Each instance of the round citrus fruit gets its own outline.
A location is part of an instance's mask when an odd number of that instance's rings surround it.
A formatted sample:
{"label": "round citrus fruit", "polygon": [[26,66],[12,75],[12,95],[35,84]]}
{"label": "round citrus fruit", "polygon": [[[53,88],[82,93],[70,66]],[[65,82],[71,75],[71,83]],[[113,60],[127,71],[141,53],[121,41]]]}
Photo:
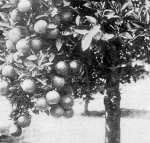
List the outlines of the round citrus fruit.
{"label": "round citrus fruit", "polygon": [[63,6],[63,0],[53,0],[53,4],[57,7],[59,7]]}
{"label": "round citrus fruit", "polygon": [[7,95],[9,91],[9,84],[6,80],[2,80],[1,78],[0,83],[0,95]]}
{"label": "round citrus fruit", "polygon": [[5,44],[6,44],[7,51],[11,52],[15,52],[16,51],[16,47],[14,43],[12,41],[8,40],[7,40]]}
{"label": "round citrus fruit", "polygon": [[10,13],[10,18],[12,21],[17,22],[21,20],[21,16],[20,12],[16,9],[13,9]]}
{"label": "round citrus fruit", "polygon": [[33,38],[31,41],[31,46],[33,50],[38,51],[41,49],[43,44],[41,39],[36,37],[37,38]]}
{"label": "round citrus fruit", "polygon": [[59,35],[59,29],[57,28],[53,28],[55,29],[50,29],[47,33],[47,35],[46,35],[48,39],[57,39]]}
{"label": "round citrus fruit", "polygon": [[18,52],[23,53],[25,55],[29,53],[30,49],[30,41],[24,38],[25,39],[20,39],[16,44],[16,48]]}
{"label": "round citrus fruit", "polygon": [[25,116],[26,115],[22,115],[17,119],[16,123],[18,126],[24,128],[29,126],[31,122],[31,117]]}
{"label": "round citrus fruit", "polygon": [[47,29],[48,23],[44,20],[38,20],[34,25],[34,31],[37,33],[41,34],[45,34]]}
{"label": "round citrus fruit", "polygon": [[64,115],[64,117],[69,118],[73,117],[74,113],[73,109],[68,109],[70,110],[65,110]]}
{"label": "round citrus fruit", "polygon": [[18,41],[24,36],[21,29],[17,27],[13,28],[8,32],[8,39],[14,43],[16,43]]}
{"label": "round citrus fruit", "polygon": [[5,1],[1,0],[0,3],[0,7],[2,7],[5,3]]}
{"label": "round citrus fruit", "polygon": [[64,7],[61,13],[61,19],[63,23],[64,21],[64,24],[68,24],[68,23],[72,22],[73,18],[73,14],[74,16],[73,11],[70,7]]}
{"label": "round citrus fruit", "polygon": [[53,23],[59,26],[61,23],[61,18],[60,14],[56,14],[53,18]]}
{"label": "round citrus fruit", "polygon": [[60,94],[64,96],[64,95],[71,96],[73,95],[73,90],[71,86],[67,85],[65,85],[64,88],[61,89]]}
{"label": "round citrus fruit", "polygon": [[60,103],[64,109],[71,109],[74,103],[74,101],[72,97],[70,96],[62,96]]}
{"label": "round citrus fruit", "polygon": [[20,136],[22,134],[22,130],[21,127],[18,126],[14,124],[10,126],[9,130],[9,134],[16,137]]}
{"label": "round citrus fruit", "polygon": [[60,100],[60,95],[57,91],[53,90],[54,91],[49,91],[46,95],[46,100],[49,105],[51,105],[58,104]]}
{"label": "round citrus fruit", "polygon": [[58,118],[62,116],[63,116],[64,112],[64,110],[61,106],[57,105],[59,106],[55,106],[51,108],[50,112],[52,116]]}
{"label": "round citrus fruit", "polygon": [[10,0],[8,1],[12,4],[17,4],[19,0]]}
{"label": "round citrus fruit", "polygon": [[81,70],[82,67],[80,62],[78,60],[74,60],[69,63],[70,70],[72,74],[79,74]]}
{"label": "round citrus fruit", "polygon": [[31,10],[32,6],[32,5],[31,1],[27,0],[20,0],[17,6],[18,10],[21,12],[27,12]]}
{"label": "round citrus fruit", "polygon": [[36,87],[35,86],[35,82],[31,79],[26,79],[20,84],[22,89],[23,89],[24,92],[29,93],[34,93]]}
{"label": "round citrus fruit", "polygon": [[63,76],[67,76],[68,74],[68,64],[64,61],[60,61],[56,63],[55,68],[56,73]]}
{"label": "round citrus fruit", "polygon": [[7,64],[11,64],[14,63],[14,53],[11,53],[7,55],[5,59]]}
{"label": "round citrus fruit", "polygon": [[2,70],[2,75],[9,78],[15,78],[16,73],[14,67],[10,65],[5,65]]}
{"label": "round citrus fruit", "polygon": [[52,83],[54,87],[59,89],[63,87],[65,84],[66,83],[64,78],[59,76],[54,76],[52,79]]}
{"label": "round citrus fruit", "polygon": [[44,110],[47,109],[47,105],[46,100],[44,97],[41,97],[37,99],[35,103],[35,107],[40,110]]}

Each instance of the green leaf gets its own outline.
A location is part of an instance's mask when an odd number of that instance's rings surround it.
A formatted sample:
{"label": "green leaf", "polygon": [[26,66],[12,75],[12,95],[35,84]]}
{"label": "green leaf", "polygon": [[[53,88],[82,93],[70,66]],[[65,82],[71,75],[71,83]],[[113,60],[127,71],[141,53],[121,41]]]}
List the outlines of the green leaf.
{"label": "green leaf", "polygon": [[31,61],[35,61],[39,58],[35,55],[30,55],[31,56],[27,57],[27,60]]}
{"label": "green leaf", "polygon": [[115,35],[114,34],[110,34],[106,33],[102,35],[101,40],[107,41],[115,37]]}
{"label": "green leaf", "polygon": [[56,40],[56,47],[58,51],[60,51],[64,42],[63,40],[59,38],[59,39]]}
{"label": "green leaf", "polygon": [[133,37],[130,33],[126,32],[122,33],[121,32],[120,36],[126,39],[133,39]]}
{"label": "green leaf", "polygon": [[97,23],[97,21],[95,17],[90,16],[86,16],[87,19],[90,23],[95,24]]}
{"label": "green leaf", "polygon": [[81,47],[83,51],[85,51],[90,47],[93,37],[100,31],[100,27],[101,26],[97,25],[93,27],[87,34],[83,36],[81,43]]}

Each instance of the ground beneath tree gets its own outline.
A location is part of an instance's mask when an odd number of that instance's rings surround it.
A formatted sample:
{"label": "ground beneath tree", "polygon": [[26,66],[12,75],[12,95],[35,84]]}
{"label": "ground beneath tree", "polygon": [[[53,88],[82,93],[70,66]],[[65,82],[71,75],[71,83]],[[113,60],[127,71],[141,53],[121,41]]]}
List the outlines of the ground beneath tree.
{"label": "ground beneath tree", "polygon": [[[83,103],[80,101],[76,101],[75,108],[74,106],[75,112],[75,116],[70,119],[63,119],[65,118],[56,119],[49,117],[44,114],[40,114],[39,116],[33,116],[31,126],[25,130],[21,140],[14,141],[14,143],[20,142],[18,143],[85,143],[104,143],[105,127],[105,120],[103,114],[104,110],[103,103],[103,95],[94,95],[99,100],[95,100],[90,103],[89,107],[91,111],[99,111],[93,113],[99,113],[101,110],[101,116],[93,116],[94,114],[90,117],[86,116],[80,116],[83,111]],[[149,89],[150,83],[150,78],[140,81],[136,84],[132,84],[121,87],[122,99],[121,105],[122,109],[121,130],[121,143],[150,143],[150,135],[149,137],[150,129],[150,87]]]}

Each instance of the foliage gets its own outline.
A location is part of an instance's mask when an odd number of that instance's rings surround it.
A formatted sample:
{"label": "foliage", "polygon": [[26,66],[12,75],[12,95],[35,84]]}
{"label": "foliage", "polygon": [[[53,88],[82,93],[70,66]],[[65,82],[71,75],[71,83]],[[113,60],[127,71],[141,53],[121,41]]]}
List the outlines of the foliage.
{"label": "foliage", "polygon": [[[56,89],[53,85],[53,77],[56,75],[54,67],[58,61],[65,61],[68,65],[70,61],[77,60],[81,65],[79,73],[77,75],[73,75],[70,71],[65,79],[69,85],[71,85],[73,89],[74,97],[87,98],[92,99],[92,93],[99,91],[103,94],[106,86],[106,79],[109,77],[108,72],[114,69],[118,71],[120,83],[128,83],[132,80],[137,81],[143,74],[147,73],[143,66],[136,64],[136,60],[148,63],[150,62],[150,46],[149,42],[150,36],[150,15],[150,2],[147,0],[141,2],[136,0],[132,1],[128,0],[126,2],[118,0],[70,0],[59,1],[57,0],[31,0],[32,5],[32,9],[24,13],[19,13],[16,21],[11,16],[12,11],[17,8],[18,3],[12,3],[11,0],[6,0],[0,9],[0,33],[4,40],[1,40],[0,59],[2,64],[11,64],[15,69],[18,77],[14,79],[8,79],[11,86],[10,90],[11,94],[7,97],[12,101],[13,104],[17,104],[17,108],[11,117],[17,118],[18,114],[24,112],[24,110],[31,109],[36,113],[38,112],[34,107],[34,100],[37,98],[44,97],[47,92]],[[26,31],[26,39],[30,41],[36,37],[40,38],[42,42],[42,48],[37,51],[31,48],[29,50],[29,54],[26,56],[20,53],[17,55],[17,51],[13,52],[14,56],[13,62],[7,57],[13,53],[6,47],[5,42],[8,38],[8,31],[14,27],[19,27]],[[29,78],[35,81],[36,87],[35,92],[29,95],[23,92],[19,85],[25,78]],[[48,24],[46,33],[37,33],[34,26],[38,20],[45,20]],[[45,111],[49,114],[48,110]]]}

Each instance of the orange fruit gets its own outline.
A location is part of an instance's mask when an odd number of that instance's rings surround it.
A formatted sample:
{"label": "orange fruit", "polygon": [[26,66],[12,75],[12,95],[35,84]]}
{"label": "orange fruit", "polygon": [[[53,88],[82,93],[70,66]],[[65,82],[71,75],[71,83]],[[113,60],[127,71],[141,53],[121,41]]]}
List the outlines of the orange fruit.
{"label": "orange fruit", "polygon": [[0,3],[0,7],[2,7],[5,3],[5,1],[1,0]]}
{"label": "orange fruit", "polygon": [[68,23],[72,22],[74,13],[73,14],[73,10],[69,7],[64,7],[61,12],[61,21],[65,23],[63,24],[68,24]]}
{"label": "orange fruit", "polygon": [[41,34],[45,34],[47,29],[48,23],[44,20],[38,20],[34,25],[34,31],[37,33]]}
{"label": "orange fruit", "polygon": [[46,95],[46,100],[49,105],[51,105],[58,104],[60,100],[60,95],[57,91],[53,90],[54,91],[49,91]]}
{"label": "orange fruit", "polygon": [[67,76],[68,74],[68,64],[64,61],[60,61],[56,63],[55,68],[56,73],[63,76]]}
{"label": "orange fruit", "polygon": [[17,4],[19,0],[10,0],[8,1],[12,4]]}
{"label": "orange fruit", "polygon": [[14,43],[12,41],[8,40],[7,40],[5,44],[6,44],[6,46],[7,50],[11,52],[15,52],[16,51],[16,47]]}
{"label": "orange fruit", "polygon": [[2,75],[9,78],[15,78],[16,73],[14,67],[10,65],[5,65],[2,69]]}
{"label": "orange fruit", "polygon": [[1,78],[0,83],[0,95],[7,95],[9,91],[9,84],[6,80],[2,80]]}
{"label": "orange fruit", "polygon": [[21,127],[18,126],[14,124],[10,126],[9,130],[9,134],[16,137],[21,135],[22,134],[22,130]]}
{"label": "orange fruit", "polygon": [[53,0],[53,4],[57,7],[59,7],[63,6],[63,0]]}
{"label": "orange fruit", "polygon": [[21,19],[21,14],[17,9],[13,9],[10,13],[10,19],[14,21],[15,22],[22,20]]}
{"label": "orange fruit", "polygon": [[70,62],[69,65],[70,70],[72,74],[79,74],[81,72],[82,68],[82,67],[81,63],[77,60],[74,60]]}
{"label": "orange fruit", "polygon": [[24,38],[25,39],[20,39],[16,44],[16,48],[18,52],[23,53],[25,55],[27,55],[29,53],[30,49],[30,41]]}
{"label": "orange fruit", "polygon": [[31,46],[33,50],[38,51],[41,49],[43,44],[41,39],[36,37],[37,38],[33,38],[31,41]]}
{"label": "orange fruit", "polygon": [[69,109],[71,110],[65,110],[64,115],[64,117],[69,118],[73,117],[74,113],[73,109]]}
{"label": "orange fruit", "polygon": [[29,126],[31,122],[31,117],[25,115],[21,115],[17,120],[16,123],[18,126],[24,128]]}
{"label": "orange fruit", "polygon": [[66,82],[64,78],[59,76],[54,76],[52,79],[52,85],[56,88],[60,89],[60,88],[64,87],[64,86]]}
{"label": "orange fruit", "polygon": [[61,18],[60,14],[56,14],[53,18],[53,23],[59,26],[61,23]]}
{"label": "orange fruit", "polygon": [[17,6],[18,10],[21,12],[27,12],[31,10],[32,6],[32,5],[31,1],[27,0],[20,0]]}
{"label": "orange fruit", "polygon": [[15,43],[20,40],[20,39],[24,37],[24,36],[21,29],[17,27],[13,28],[8,32],[8,39],[14,43]]}
{"label": "orange fruit", "polygon": [[60,90],[60,94],[64,96],[64,95],[71,96],[73,95],[73,90],[71,86],[67,85],[66,85]]}
{"label": "orange fruit", "polygon": [[11,64],[14,63],[14,53],[9,53],[11,54],[7,55],[5,59],[7,64]]}
{"label": "orange fruit", "polygon": [[46,35],[48,39],[57,39],[60,33],[58,28],[53,28],[55,29],[50,29],[47,33],[47,35]]}
{"label": "orange fruit", "polygon": [[37,99],[35,103],[35,107],[40,110],[44,110],[47,109],[47,105],[46,100],[44,97],[41,97]]}
{"label": "orange fruit", "polygon": [[74,103],[74,101],[72,97],[70,96],[62,96],[60,103],[64,109],[71,109]]}
{"label": "orange fruit", "polygon": [[24,79],[26,80],[22,80],[24,81],[20,84],[23,91],[27,93],[34,93],[35,89],[36,89],[35,82],[31,79]]}
{"label": "orange fruit", "polygon": [[53,106],[50,110],[51,115],[54,117],[58,118],[62,116],[63,116],[64,112],[64,110],[61,106],[57,105],[58,106]]}

